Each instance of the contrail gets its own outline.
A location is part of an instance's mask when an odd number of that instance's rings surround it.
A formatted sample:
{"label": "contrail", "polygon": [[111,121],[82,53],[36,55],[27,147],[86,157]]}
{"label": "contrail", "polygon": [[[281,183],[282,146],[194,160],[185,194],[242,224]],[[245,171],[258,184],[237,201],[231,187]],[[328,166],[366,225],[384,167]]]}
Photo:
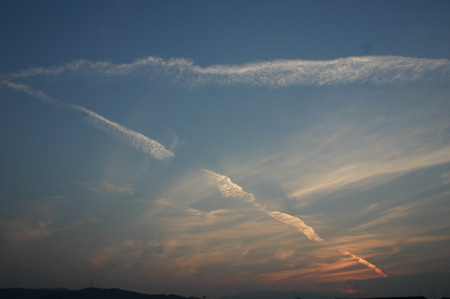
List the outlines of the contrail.
{"label": "contrail", "polygon": [[289,225],[305,235],[309,239],[313,241],[320,242],[324,242],[324,240],[315,233],[314,229],[306,224],[300,219],[294,216],[280,212],[274,211],[269,211],[263,206],[256,202],[256,200],[253,194],[245,192],[242,187],[232,182],[230,178],[226,176],[218,174],[214,172],[209,170],[203,169],[204,174],[210,181],[210,183],[216,186],[223,197],[230,198],[241,198],[248,202],[252,203],[257,209],[264,212],[268,215],[277,220],[281,222]]}
{"label": "contrail", "polygon": [[353,254],[348,251],[342,250],[340,250],[341,253],[346,256],[350,256],[355,259],[360,263],[372,269],[378,274],[384,277],[387,277],[387,275],[380,269],[373,264]]}
{"label": "contrail", "polygon": [[389,84],[415,81],[446,80],[450,77],[450,61],[446,59],[430,59],[396,56],[379,56],[347,57],[330,60],[282,60],[266,61],[236,65],[215,65],[204,67],[195,65],[193,61],[183,58],[177,58],[165,59],[149,56],[128,63],[116,64],[105,61],[94,62],[86,60],[78,60],[58,66],[46,68],[32,68],[19,72],[1,75],[11,80],[42,76],[61,76],[65,74],[88,75],[95,75],[105,77],[122,76],[154,76],[167,78],[171,81],[183,85],[205,85],[209,84],[226,85],[244,84],[258,86],[280,87],[287,86],[316,86],[342,84],[348,84],[356,82],[368,82],[374,84]]}
{"label": "contrail", "polygon": [[226,176],[218,174],[212,171],[203,168],[204,175],[209,179],[211,183],[217,187],[220,193],[223,197],[230,198],[242,198],[248,202],[255,202],[256,200],[253,194],[243,191],[242,187],[232,182],[230,178]]}
{"label": "contrail", "polygon": [[105,131],[117,136],[121,139],[125,141],[135,148],[158,159],[162,160],[166,158],[170,158],[174,156],[174,153],[166,149],[163,145],[156,141],[140,133],[126,128],[121,125],[111,121],[86,108],[79,106],[75,105],[71,105],[72,109],[80,112],[87,116],[88,121],[92,123],[100,128]]}
{"label": "contrail", "polygon": [[324,240],[315,232],[313,228],[307,225],[300,219],[291,215],[285,213],[274,211],[269,211],[266,213],[281,222],[284,223],[288,224],[295,228],[299,231],[301,232],[311,240],[317,242],[324,242]]}
{"label": "contrail", "polygon": [[[284,213],[276,211],[269,211],[263,206],[257,203],[254,195],[243,190],[242,187],[232,182],[228,176],[221,175],[209,170],[203,169],[204,175],[208,178],[210,183],[218,188],[219,193],[226,198],[241,198],[248,202],[252,203],[257,209],[264,212],[273,218],[281,222],[289,225],[305,235],[311,241],[324,243],[325,241],[315,232],[313,228],[304,223],[300,218]],[[348,256],[350,256],[355,259],[360,263],[373,270],[378,274],[384,277],[388,276],[380,269],[374,265],[348,251],[340,250],[341,254]]]}
{"label": "contrail", "polygon": [[137,149],[144,153],[149,154],[155,158],[161,160],[173,157],[174,153],[166,149],[163,145],[156,141],[151,139],[140,133],[129,129],[119,124],[109,120],[98,114],[84,107],[67,103],[50,97],[40,90],[36,89],[24,84],[19,84],[4,80],[2,80],[1,83],[17,91],[20,91],[35,97],[47,103],[63,107],[68,108],[74,111],[81,112],[86,118],[90,122],[101,129],[118,137]]}
{"label": "contrail", "polygon": [[[174,59],[166,61],[152,57],[135,61],[131,64],[114,65],[107,62],[94,63],[87,61],[80,61],[50,69],[36,68],[9,75],[10,79],[24,78],[43,75],[59,75],[66,72],[82,72],[88,69],[92,72],[109,76],[122,76],[134,73],[139,69],[144,71],[148,68],[164,69],[166,75],[175,70],[178,74],[177,79],[183,78],[184,74],[189,74],[194,83],[199,84],[213,83],[227,85],[238,84],[264,85],[273,87],[293,85],[324,85],[354,82],[358,81],[379,83],[411,81],[419,79],[431,74],[441,77],[448,77],[450,73],[450,62],[445,59],[436,60],[398,57],[389,56],[385,57],[344,58],[330,61],[307,61],[299,60],[266,62],[236,66],[227,66],[221,65],[202,68],[194,65],[190,61],[182,59]],[[117,136],[139,150],[161,160],[175,155],[158,142],[109,120],[98,114],[84,107],[67,103],[50,97],[43,92],[26,85],[1,79],[0,83],[14,89],[28,94],[50,104],[62,106],[81,113],[86,117],[88,121],[105,131]],[[257,202],[253,194],[245,192],[240,186],[232,182],[229,177],[204,169],[205,176],[209,178],[210,182],[217,187],[222,196],[228,198],[241,198],[247,202],[252,203],[254,207],[281,222],[295,228],[311,240],[317,242],[325,242],[314,230],[297,217],[277,211],[269,211]],[[388,276],[374,265],[348,251],[340,250],[341,254],[350,256],[382,276]]]}
{"label": "contrail", "polygon": [[56,99],[50,97],[40,90],[36,89],[24,84],[16,83],[10,81],[4,80],[1,81],[1,85],[2,84],[8,87],[17,91],[20,91],[35,97],[47,103],[58,105],[62,105],[66,106],[69,105]]}

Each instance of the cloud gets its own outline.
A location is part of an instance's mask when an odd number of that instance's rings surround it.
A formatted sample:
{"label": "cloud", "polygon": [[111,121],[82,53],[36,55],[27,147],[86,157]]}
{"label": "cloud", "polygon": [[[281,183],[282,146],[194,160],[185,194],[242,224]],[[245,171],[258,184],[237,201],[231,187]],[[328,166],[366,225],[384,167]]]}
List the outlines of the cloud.
{"label": "cloud", "polygon": [[271,211],[266,213],[274,218],[283,223],[289,224],[291,226],[295,228],[302,233],[307,236],[310,240],[318,242],[324,242],[324,240],[318,236],[315,232],[313,228],[305,224],[302,220],[298,218],[288,214],[275,211]]}
{"label": "cloud", "polygon": [[411,213],[410,209],[417,205],[417,203],[414,203],[406,206],[399,206],[392,208],[385,212],[384,212],[383,216],[380,217],[374,220],[356,227],[352,230],[362,231],[377,225],[388,223],[401,217],[409,216]]}
{"label": "cloud", "polygon": [[289,194],[289,196],[299,198],[314,194],[338,189],[350,184],[365,181],[369,184],[369,179],[373,179],[372,182],[379,179],[382,183],[382,177],[391,175],[392,178],[403,173],[450,162],[450,147],[444,147],[446,148],[433,150],[423,153],[414,154],[399,158],[393,161],[388,160],[375,162],[366,161],[343,165],[339,168],[333,169],[320,177],[314,182],[307,187],[295,190]]}
{"label": "cloud", "polygon": [[[203,201],[199,204],[199,197],[193,196],[206,190],[199,187],[188,194],[184,190],[175,196],[152,201],[152,208],[140,221],[139,232],[153,230],[164,236],[158,241],[148,243],[142,235],[128,236],[131,227],[123,228],[125,239],[98,251],[93,262],[104,266],[118,261],[121,269],[144,267],[143,274],[150,269],[167,267],[168,276],[185,273],[193,275],[221,263],[227,268],[239,267],[241,262],[264,265],[259,269],[245,270],[249,277],[259,272],[261,279],[288,279],[306,275],[314,275],[323,280],[385,276],[384,272],[366,260],[350,252],[356,252],[370,260],[377,254],[384,259],[380,264],[387,273],[397,274],[387,259],[410,244],[445,241],[447,236],[420,235],[418,230],[407,232],[394,226],[389,232],[379,228],[393,220],[410,216],[418,208],[398,202],[394,207],[370,201],[365,206],[364,216],[369,211],[379,216],[375,219],[370,217],[355,225],[348,231],[336,231],[335,226],[326,233],[326,225],[320,226],[320,234],[326,238],[326,243],[305,221],[286,213],[270,210],[256,201],[254,194],[247,192],[228,177],[205,169],[202,173],[224,198],[239,198],[248,209],[239,211],[229,208],[237,201],[220,199],[229,206],[202,206],[205,202],[215,200],[201,193]],[[412,117],[407,113],[402,116],[411,122],[394,121],[382,117],[369,120],[363,119],[367,114],[355,110],[351,117],[335,110],[336,119],[320,113],[317,123],[303,129],[299,136],[286,136],[285,142],[267,137],[267,144],[274,144],[273,154],[267,154],[267,147],[252,152],[250,160],[240,159],[225,172],[237,180],[254,176],[255,181],[272,181],[291,199],[298,200],[298,209],[310,199],[319,201],[321,197],[339,189],[368,188],[387,182],[405,173],[450,161],[449,144],[428,142],[442,126],[420,103],[419,112],[429,118]],[[91,62],[83,60],[52,68],[35,68],[2,77],[15,82],[3,80],[3,85],[28,94],[46,102],[76,111],[92,124],[124,141],[133,147],[158,159],[166,159],[175,155],[156,141],[111,121],[87,108],[62,102],[48,96],[40,90],[18,82],[30,82],[30,78],[73,75],[89,78],[97,76],[102,78],[119,77],[162,77],[185,86],[224,85],[237,84],[274,87],[293,86],[317,86],[356,83],[385,84],[434,80],[447,80],[449,76],[449,61],[445,59],[423,59],[387,56],[371,57],[351,57],[325,61],[283,60],[240,65],[218,65],[201,67],[186,59],[163,59],[150,57],[119,65],[108,62]],[[297,242],[287,233],[291,240],[280,240],[277,235],[290,230],[281,225],[274,225],[272,218],[295,229],[314,242]],[[301,258],[309,259],[313,246],[326,248],[341,259],[317,262],[322,251],[304,263],[298,262]],[[27,235],[44,237],[58,230],[51,223],[44,222],[28,230]],[[135,189],[106,183],[88,187],[94,191],[118,192],[131,194]],[[303,218],[308,224],[310,219],[323,219],[336,224],[335,217],[316,217],[313,206]],[[266,273],[264,263],[285,260],[274,273]],[[399,269],[415,259],[397,258]],[[449,174],[445,173],[440,176],[443,183],[449,183]],[[355,269],[354,259],[369,269]],[[352,122],[348,122],[354,115],[364,115]],[[397,102],[402,100],[393,97],[385,101]],[[356,236],[341,237],[347,233],[360,234]],[[285,251],[293,245],[298,245],[294,251]],[[254,209],[253,218],[245,213]],[[254,191],[260,201],[264,196]],[[334,120],[345,120],[344,126]],[[410,102],[403,107],[408,111]],[[344,102],[350,106],[357,102]],[[342,258],[337,252],[350,258]]]}
{"label": "cloud", "polygon": [[87,117],[87,120],[95,125],[101,129],[118,137],[128,143],[135,148],[160,160],[173,157],[174,153],[166,149],[163,145],[156,141],[138,132],[128,129],[121,125],[111,121],[96,113],[84,107],[72,105],[72,109],[80,112]]}
{"label": "cloud", "polygon": [[152,72],[173,75],[173,72],[178,73],[183,73],[183,70],[188,70],[193,67],[193,63],[189,60],[182,58],[172,58],[168,60],[165,60],[161,58],[149,56],[144,58],[134,60],[132,63],[113,64],[113,63],[106,61],[100,61],[94,62],[83,59],[73,61],[59,66],[55,66],[46,68],[42,67],[34,67],[20,72],[5,74],[3,76],[9,79],[20,79],[49,76],[54,77],[69,74],[79,74],[83,76],[87,76],[98,75],[107,77],[118,76],[129,76],[135,74]]}
{"label": "cloud", "polygon": [[78,60],[59,66],[46,68],[38,67],[19,72],[6,74],[3,76],[9,79],[23,79],[32,77],[53,76],[59,76],[67,74],[75,74],[85,76],[97,75],[102,77],[125,76],[149,76],[165,77],[172,82],[184,85],[197,86],[212,84],[225,85],[245,84],[250,85],[276,87],[300,85],[324,85],[347,84],[355,82],[367,82],[375,84],[389,84],[434,79],[448,79],[450,75],[450,62],[446,59],[427,59],[396,56],[378,56],[350,57],[331,60],[281,60],[267,61],[237,65],[215,65],[204,67],[195,65],[193,61],[183,58],[171,58],[166,60],[161,58],[149,56],[129,63],[115,64],[105,61],[92,62],[87,60]]}
{"label": "cloud", "polygon": [[368,57],[351,57],[325,61],[297,60],[281,60],[248,64],[237,66],[228,66],[220,65],[203,68],[194,68],[198,73],[204,75],[200,81],[221,83],[225,85],[240,84],[261,85],[275,87],[297,85],[323,85],[346,84],[353,82],[369,82],[379,84],[412,81],[424,78],[426,74],[436,73],[448,77],[450,70],[450,62],[445,59],[436,60],[388,56],[370,56]]}
{"label": "cloud", "polygon": [[313,228],[304,223],[301,219],[285,213],[274,211],[269,211],[263,206],[257,203],[255,198],[253,194],[245,192],[240,186],[232,182],[231,179],[223,175],[218,174],[209,170],[203,169],[205,176],[209,179],[211,184],[215,185],[218,189],[222,196],[230,198],[243,198],[245,201],[250,202],[259,210],[264,212],[268,215],[277,220],[281,222],[289,225],[295,228],[302,233],[311,240],[318,242],[323,242],[324,240],[319,237],[315,232]]}
{"label": "cloud", "polygon": [[133,195],[136,190],[133,186],[118,186],[111,183],[106,182],[100,183],[96,183],[80,182],[76,184],[78,184],[84,186],[88,189],[93,192],[100,192],[104,191],[108,192],[119,193],[130,195]]}
{"label": "cloud", "polygon": [[1,83],[17,91],[23,92],[40,99],[48,103],[64,107],[80,113],[85,116],[86,120],[103,130],[118,137],[135,148],[146,154],[150,155],[157,159],[162,160],[176,156],[172,152],[168,150],[160,143],[138,132],[129,129],[119,124],[109,120],[87,108],[76,105],[69,104],[59,100],[52,98],[41,91],[24,84],[18,84],[3,80]]}
{"label": "cloud", "polygon": [[[251,202],[244,201],[251,196],[244,189],[225,176],[210,171],[189,172],[176,181],[158,200],[148,200],[139,202],[139,208],[143,213],[116,228],[113,233],[107,236],[107,244],[101,244],[89,257],[91,263],[100,270],[108,272],[119,280],[131,275],[160,282],[167,278],[177,282],[191,281],[194,286],[200,282],[219,286],[229,284],[232,279],[257,286],[270,285],[279,286],[295,283],[304,284],[305,289],[323,282],[343,281],[347,279],[359,279],[372,278],[379,275],[370,268],[362,267],[351,259],[342,257],[339,248],[345,248],[352,252],[357,250],[365,258],[373,258],[372,252],[361,251],[356,241],[336,245],[334,236],[325,242],[303,238],[303,232],[299,233],[303,227],[294,229],[296,222],[291,218],[293,224],[277,219],[274,212],[260,209]],[[230,186],[218,189],[221,183]],[[151,269],[162,269],[156,272]]]}
{"label": "cloud", "polygon": [[445,184],[450,184],[450,172],[446,172],[446,173],[441,174],[442,182]]}
{"label": "cloud", "polygon": [[[204,281],[216,280],[218,276],[227,281],[230,276],[245,276],[247,280],[251,280],[254,273],[288,255],[283,245],[287,240],[279,237],[283,235],[282,228],[272,225],[266,216],[245,213],[238,209],[231,210],[225,209],[210,211],[204,211],[169,203],[180,198],[175,197],[158,203],[158,208],[153,202],[147,213],[130,225],[120,228],[115,232],[114,237],[120,236],[123,240],[119,239],[100,249],[93,256],[92,261],[95,265],[123,275],[123,268],[131,268],[144,276],[171,277],[185,280],[193,277],[200,278]],[[145,234],[135,232],[149,231],[149,227],[154,233],[157,229],[154,237],[150,238]],[[212,277],[210,269],[215,267],[221,269]],[[148,271],[159,267],[161,271]]]}
{"label": "cloud", "polygon": [[380,269],[374,265],[363,259],[353,254],[348,251],[342,250],[339,251],[344,255],[349,256],[350,256],[355,259],[360,263],[372,269],[381,276],[386,277],[388,276]]}
{"label": "cloud", "polygon": [[[295,228],[306,236],[312,241],[317,242],[324,242],[324,240],[315,232],[313,228],[305,224],[301,219],[285,213],[274,211],[267,211],[265,207],[256,203],[253,194],[247,193],[238,185],[232,182],[230,178],[205,169],[203,171],[210,180],[210,182],[216,186],[221,194],[225,197],[250,198],[253,199],[248,202],[255,202],[254,205],[260,210],[266,212],[270,216],[281,222],[289,225]],[[384,277],[388,276],[379,269],[379,268],[363,259],[347,251],[339,250],[343,255],[349,255],[357,260],[362,264],[373,270],[380,275]]]}
{"label": "cloud", "polygon": [[226,176],[218,174],[214,172],[209,170],[203,169],[205,176],[209,179],[212,184],[216,186],[223,197],[230,198],[242,198],[248,202],[254,202],[256,201],[253,194],[248,193],[243,191],[242,187],[232,182],[230,178]]}
{"label": "cloud", "polygon": [[91,217],[92,218],[83,219],[71,224],[64,226],[54,226],[52,220],[40,221],[36,224],[34,224],[28,221],[20,220],[0,221],[0,232],[6,236],[8,240],[12,244],[17,245],[25,243],[33,240],[42,239],[50,236],[56,233],[69,230],[79,226],[91,223],[96,223],[100,221],[99,219]]}
{"label": "cloud", "polygon": [[60,105],[61,104],[65,106],[67,106],[67,104],[56,99],[50,97],[40,90],[38,89],[33,88],[25,84],[17,83],[12,82],[7,80],[2,80],[0,83],[14,90],[26,93],[27,94],[35,97],[45,102],[52,104]]}
{"label": "cloud", "polygon": [[[325,102],[315,118],[308,122],[301,122],[301,130],[281,137],[273,136],[267,144],[256,151],[243,152],[228,159],[222,167],[235,178],[246,182],[251,186],[257,186],[260,181],[275,182],[288,198],[295,199],[301,204],[307,204],[311,201],[322,198],[337,190],[367,190],[392,180],[406,173],[450,162],[450,148],[448,140],[441,141],[439,130],[448,128],[448,118],[442,111],[449,109],[445,94],[414,94],[404,89],[382,93],[383,100],[373,94],[380,92],[375,89],[368,92],[359,92],[344,101],[344,105],[328,109],[327,104],[335,105],[331,102]],[[348,97],[348,92],[331,96],[334,98]],[[447,181],[444,174],[442,180]]]}
{"label": "cloud", "polygon": [[[420,199],[414,201],[400,206],[395,206],[383,212],[376,218],[365,223],[352,228],[351,231],[358,231],[360,232],[379,227],[379,229],[384,230],[383,224],[388,224],[392,225],[392,222],[401,220],[401,218],[414,217],[412,216],[425,218],[425,211],[432,211],[433,214],[446,211],[447,207],[441,207],[440,204],[446,200],[450,195],[450,191],[444,191],[431,196],[425,196],[422,194]],[[421,229],[429,229],[429,227],[423,224]],[[431,221],[427,221],[430,226]]]}

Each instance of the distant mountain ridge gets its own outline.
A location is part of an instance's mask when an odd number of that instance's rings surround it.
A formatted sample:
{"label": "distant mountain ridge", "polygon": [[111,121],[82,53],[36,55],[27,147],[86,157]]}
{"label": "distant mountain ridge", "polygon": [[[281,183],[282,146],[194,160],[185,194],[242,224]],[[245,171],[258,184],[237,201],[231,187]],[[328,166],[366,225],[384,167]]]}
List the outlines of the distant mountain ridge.
{"label": "distant mountain ridge", "polygon": [[168,299],[187,299],[184,297],[172,294],[171,295],[157,294],[149,295],[151,294],[143,294],[136,292],[123,290],[116,288],[111,289],[89,288],[78,290],[70,290],[65,288],[47,289],[36,289],[14,288],[8,289],[0,289],[0,298],[9,299],[95,299]]}
{"label": "distant mountain ridge", "polygon": [[294,299],[332,299],[336,298],[327,294],[316,293],[312,293],[301,291],[279,291],[262,290],[256,291],[243,292],[225,297],[228,299]]}

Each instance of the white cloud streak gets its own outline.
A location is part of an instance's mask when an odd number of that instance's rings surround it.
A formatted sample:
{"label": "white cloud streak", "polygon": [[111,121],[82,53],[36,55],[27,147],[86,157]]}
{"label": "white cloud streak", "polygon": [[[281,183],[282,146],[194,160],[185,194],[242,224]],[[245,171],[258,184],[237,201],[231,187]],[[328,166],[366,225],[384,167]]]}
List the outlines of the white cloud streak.
{"label": "white cloud streak", "polygon": [[360,263],[368,267],[369,268],[373,269],[376,273],[380,275],[380,276],[387,277],[387,275],[380,269],[373,264],[353,254],[348,251],[342,250],[339,251],[345,256],[349,256],[356,260]]}
{"label": "white cloud streak", "polygon": [[300,219],[291,215],[284,213],[275,211],[271,211],[266,213],[281,222],[284,223],[288,224],[295,228],[299,231],[301,232],[311,240],[317,242],[324,242],[324,240],[317,235],[313,228],[307,225]]}
{"label": "white cloud streak", "polygon": [[195,65],[193,61],[182,58],[173,58],[166,60],[161,58],[149,56],[129,63],[115,64],[103,61],[93,62],[86,60],[78,60],[60,66],[45,68],[39,67],[3,75],[9,79],[20,79],[41,76],[60,76],[66,74],[78,74],[86,76],[96,75],[106,77],[139,75],[165,77],[170,81],[185,85],[205,85],[209,84],[228,85],[243,84],[261,86],[277,87],[299,85],[325,85],[346,84],[354,82],[369,82],[375,84],[386,84],[435,79],[448,79],[450,75],[450,61],[446,59],[427,59],[396,56],[378,56],[350,57],[331,60],[281,60],[267,61],[238,65],[215,65],[204,67]]}
{"label": "white cloud streak", "polygon": [[[450,146],[442,149],[432,150],[427,152],[403,157],[397,159],[393,161],[379,161],[377,162],[369,161],[359,164],[347,165],[315,178],[316,180],[310,184],[307,188],[299,188],[289,193],[289,197],[301,198],[313,194],[337,189],[353,183],[361,182],[366,179],[377,178],[384,176],[393,175],[393,176],[419,169],[450,162]],[[295,180],[289,186],[295,187]]]}
{"label": "white cloud streak", "polygon": [[27,94],[37,98],[47,103],[58,105],[63,105],[67,106],[67,104],[56,99],[50,97],[40,90],[38,89],[33,88],[25,84],[17,83],[12,82],[7,80],[2,80],[0,83],[14,90],[26,93]]}
{"label": "white cloud streak", "polygon": [[252,203],[256,201],[253,194],[243,191],[242,187],[232,182],[230,178],[226,176],[218,174],[214,172],[209,170],[203,169],[204,175],[209,179],[211,183],[217,187],[221,195],[226,198],[241,198],[248,202],[252,202]]}
{"label": "white cloud streak", "polygon": [[[325,242],[314,230],[314,229],[306,224],[299,218],[288,214],[276,211],[267,211],[265,207],[256,203],[253,194],[245,192],[240,186],[232,182],[231,179],[223,175],[218,174],[209,170],[203,169],[205,176],[209,179],[210,183],[217,187],[222,196],[229,198],[250,198],[253,200],[245,200],[254,204],[255,207],[264,212],[268,215],[281,222],[295,228],[306,236],[311,241],[324,243]],[[355,259],[360,263],[373,270],[382,277],[388,277],[381,269],[365,260],[345,250],[339,250],[343,255],[350,256]]]}
{"label": "white cloud streak", "polygon": [[85,116],[88,121],[106,132],[111,133],[142,152],[150,155],[157,159],[161,160],[173,157],[175,154],[168,150],[160,143],[138,132],[129,129],[119,124],[109,120],[102,116],[84,107],[76,105],[69,104],[51,97],[47,95],[40,90],[36,89],[24,84],[19,84],[8,81],[2,80],[1,83],[10,88],[17,91],[23,92],[44,101],[44,102],[64,107],[80,113]]}
{"label": "white cloud streak", "polygon": [[87,116],[87,120],[95,125],[101,129],[118,137],[126,142],[135,148],[160,160],[173,157],[175,155],[168,150],[160,143],[138,132],[128,129],[121,125],[111,121],[96,113],[86,108],[75,105],[71,105],[72,109],[80,112]]}
{"label": "white cloud streak", "polygon": [[282,223],[287,224],[294,228],[305,235],[309,239],[316,242],[325,242],[314,230],[314,229],[306,224],[299,218],[288,214],[276,211],[269,211],[263,206],[257,203],[255,198],[253,194],[245,192],[240,186],[232,182],[230,178],[223,175],[218,174],[209,170],[203,169],[205,176],[209,179],[210,183],[217,187],[222,196],[228,198],[241,198],[248,202],[252,203],[257,209],[264,212],[268,215]]}

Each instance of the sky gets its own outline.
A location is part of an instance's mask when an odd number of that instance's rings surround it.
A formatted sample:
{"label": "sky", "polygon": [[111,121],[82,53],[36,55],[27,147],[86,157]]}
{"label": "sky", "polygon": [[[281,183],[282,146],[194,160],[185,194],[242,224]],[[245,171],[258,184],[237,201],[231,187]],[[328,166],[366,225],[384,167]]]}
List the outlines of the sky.
{"label": "sky", "polygon": [[322,298],[349,297],[409,296],[441,297],[450,292],[450,4],[446,1],[40,1],[8,0],[0,2],[0,264],[0,287],[50,288],[63,287],[78,289],[87,287],[118,288],[153,294],[161,293],[213,298],[261,290],[318,296]]}

